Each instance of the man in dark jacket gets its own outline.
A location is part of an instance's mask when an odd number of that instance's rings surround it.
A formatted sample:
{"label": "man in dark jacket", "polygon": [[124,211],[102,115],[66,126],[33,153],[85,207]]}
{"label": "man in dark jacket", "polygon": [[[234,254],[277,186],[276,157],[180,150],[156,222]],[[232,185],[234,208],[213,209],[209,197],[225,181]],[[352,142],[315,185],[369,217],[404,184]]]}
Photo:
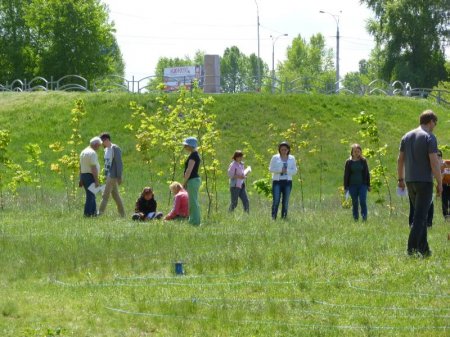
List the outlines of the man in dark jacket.
{"label": "man in dark jacket", "polygon": [[104,158],[104,171],[106,178],[105,189],[102,196],[102,200],[99,209],[99,214],[100,216],[105,210],[110,196],[111,194],[117,206],[118,211],[121,217],[125,216],[124,206],[121,198],[119,194],[119,186],[122,182],[122,175],[123,167],[121,149],[117,145],[112,143],[109,133],[101,133],[100,138],[105,151]]}

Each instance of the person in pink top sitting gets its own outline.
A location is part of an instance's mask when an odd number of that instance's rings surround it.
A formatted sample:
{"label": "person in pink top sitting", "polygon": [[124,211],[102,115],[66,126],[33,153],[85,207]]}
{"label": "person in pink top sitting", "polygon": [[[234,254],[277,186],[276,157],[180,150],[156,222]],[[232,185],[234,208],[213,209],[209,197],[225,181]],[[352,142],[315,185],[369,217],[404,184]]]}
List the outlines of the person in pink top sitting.
{"label": "person in pink top sitting", "polygon": [[187,191],[183,187],[179,182],[173,182],[169,187],[171,191],[174,196],[174,200],[173,209],[166,215],[165,220],[186,219],[189,217],[189,200]]}

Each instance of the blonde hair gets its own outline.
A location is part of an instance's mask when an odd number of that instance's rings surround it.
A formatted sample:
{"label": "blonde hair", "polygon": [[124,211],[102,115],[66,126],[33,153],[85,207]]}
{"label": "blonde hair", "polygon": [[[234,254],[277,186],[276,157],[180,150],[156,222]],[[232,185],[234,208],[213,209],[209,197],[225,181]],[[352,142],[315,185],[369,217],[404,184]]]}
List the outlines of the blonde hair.
{"label": "blonde hair", "polygon": [[177,192],[183,189],[183,187],[181,183],[174,181],[176,182],[172,182],[169,186],[169,189],[172,191],[176,190]]}

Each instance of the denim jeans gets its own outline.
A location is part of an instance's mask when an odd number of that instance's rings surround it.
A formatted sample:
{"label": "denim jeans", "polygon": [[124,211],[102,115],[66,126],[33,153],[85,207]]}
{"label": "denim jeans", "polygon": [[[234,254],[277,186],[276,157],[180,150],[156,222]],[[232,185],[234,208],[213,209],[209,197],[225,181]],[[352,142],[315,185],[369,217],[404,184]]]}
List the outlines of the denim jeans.
{"label": "denim jeans", "polygon": [[367,198],[368,186],[364,184],[358,185],[349,185],[349,193],[351,197],[352,201],[352,213],[355,220],[359,220],[359,204],[361,207],[361,215],[363,220],[367,220]]}
{"label": "denim jeans", "polygon": [[450,215],[450,185],[444,184],[443,185],[443,191],[441,196],[442,202],[442,208],[443,216],[445,217],[449,215]]}
{"label": "denim jeans", "polygon": [[281,197],[282,199],[282,204],[281,217],[286,219],[287,215],[289,202],[289,199],[292,187],[292,180],[281,180],[277,181],[273,180],[272,183],[272,195],[273,199],[272,208],[272,218],[275,219],[277,218],[278,209]]}
{"label": "denim jeans", "polygon": [[407,182],[407,186],[409,197],[414,207],[414,211],[413,224],[410,230],[407,249],[408,254],[412,254],[418,252],[424,255],[430,253],[430,249],[427,240],[427,216],[432,199],[433,187],[433,182]]}
{"label": "denim jeans", "polygon": [[83,184],[86,194],[86,196],[84,208],[84,216],[88,217],[95,216],[96,216],[96,199],[95,194],[88,190],[88,188],[91,184],[95,182],[94,177],[91,173],[83,173],[79,176]]}
{"label": "denim jeans", "polygon": [[244,183],[241,188],[235,187],[230,187],[231,201],[229,209],[230,212],[234,210],[237,206],[239,197],[242,200],[243,206],[245,212],[249,212],[249,202],[245,187],[245,183]]}

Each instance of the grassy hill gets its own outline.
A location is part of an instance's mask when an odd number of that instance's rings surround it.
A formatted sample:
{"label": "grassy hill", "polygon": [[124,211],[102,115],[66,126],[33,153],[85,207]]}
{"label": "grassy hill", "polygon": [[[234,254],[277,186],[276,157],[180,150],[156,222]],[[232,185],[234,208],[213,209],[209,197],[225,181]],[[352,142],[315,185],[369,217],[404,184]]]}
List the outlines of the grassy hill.
{"label": "grassy hill", "polygon": [[[75,202],[68,209],[61,179],[48,168],[59,157],[47,147],[56,141],[66,141],[71,133],[69,125],[70,112],[77,97],[84,100],[87,112],[81,128],[84,142],[103,131],[109,131],[124,153],[125,175],[121,193],[130,216],[135,200],[144,185],[154,185],[160,211],[167,212],[170,207],[166,178],[155,174],[167,167],[167,154],[162,147],[154,148],[152,165],[144,165],[135,147],[134,134],[123,127],[130,122],[129,101],[134,100],[151,110],[155,96],[126,94],[34,93],[2,93],[0,97],[0,129],[11,130],[12,141],[8,149],[12,159],[30,169],[23,146],[37,142],[43,150],[43,196],[35,196],[32,187],[20,187],[17,196],[6,195],[5,209],[0,211],[0,335],[9,337],[76,336],[132,337],[163,336],[449,336],[450,252],[447,237],[449,227],[440,214],[440,200],[436,201],[434,226],[428,233],[433,256],[427,259],[408,257],[405,252],[408,233],[406,200],[393,196],[394,213],[390,216],[385,205],[374,204],[375,196],[369,193],[369,219],[366,223],[352,221],[350,210],[342,208],[338,188],[342,185],[343,167],[352,142],[364,143],[358,134],[359,126],[352,120],[363,110],[377,118],[382,142],[388,144],[387,164],[391,188],[395,189],[395,165],[400,138],[408,130],[417,126],[420,112],[431,107],[440,116],[436,133],[440,144],[450,144],[449,112],[429,101],[387,97],[323,96],[307,95],[216,95],[213,108],[222,134],[216,148],[222,171],[218,178],[218,211],[207,218],[205,214],[206,198],[202,190],[202,227],[192,227],[183,222],[135,222],[117,217],[112,199],[104,217],[82,218],[83,191],[79,190]],[[301,207],[300,181],[295,181],[287,220],[271,221],[270,201],[250,188],[250,215],[244,214],[241,206],[232,214],[228,213],[229,192],[225,172],[233,152],[248,142],[254,150],[245,159],[254,168],[248,182],[266,176],[270,158],[281,138],[279,133],[293,123],[304,124],[309,122],[312,126],[303,135],[312,145],[306,150],[295,153],[302,173],[305,205]],[[182,260],[186,274],[175,276],[174,264]],[[276,125],[280,131],[269,130],[269,124]],[[311,154],[311,147],[320,150]]]}
{"label": "grassy hill", "polygon": [[[234,95],[216,95],[212,111],[216,115],[221,136],[216,148],[222,171],[226,170],[235,149],[245,149],[244,142],[248,142],[252,148],[244,161],[254,169],[250,181],[266,176],[268,163],[272,154],[276,153],[276,144],[284,139],[278,133],[287,129],[291,123],[303,124],[311,123],[310,129],[304,133],[306,141],[310,142],[310,146],[300,153],[292,153],[297,159],[301,170],[306,199],[318,199],[319,179],[323,180],[322,192],[324,196],[335,196],[338,187],[342,185],[343,164],[349,153],[349,145],[356,142],[366,146],[358,133],[359,127],[353,120],[362,110],[376,117],[382,142],[388,144],[387,166],[395,184],[395,165],[399,140],[404,133],[417,125],[419,113],[428,108],[433,108],[439,117],[439,125],[436,131],[440,144],[450,144],[450,137],[446,127],[450,121],[448,111],[429,101],[390,97],[331,96],[317,95],[269,95],[239,94]],[[153,167],[144,167],[141,155],[136,151],[134,134],[123,127],[131,121],[130,101],[135,101],[151,110],[154,105],[154,96],[119,93],[84,94],[74,93],[5,93],[0,96],[0,128],[11,130],[12,141],[9,147],[12,159],[26,167],[24,145],[35,142],[41,146],[46,176],[43,188],[47,191],[58,190],[58,177],[49,171],[50,163],[55,162],[57,157],[47,146],[57,141],[66,142],[71,133],[69,125],[70,113],[76,98],[83,98],[88,115],[82,122],[81,131],[84,142],[79,151],[86,145],[91,137],[103,131],[110,131],[114,141],[123,149],[125,165],[125,189],[133,195],[129,197],[133,200],[142,186],[150,184],[162,192],[166,191],[166,179],[156,177],[155,172],[165,169],[169,157],[164,148],[155,147]],[[228,194],[226,173],[218,176],[220,190]],[[280,132],[269,131],[268,124],[273,124]],[[256,161],[255,154],[262,155],[266,162]],[[320,151],[314,154],[310,153],[312,147]]]}

